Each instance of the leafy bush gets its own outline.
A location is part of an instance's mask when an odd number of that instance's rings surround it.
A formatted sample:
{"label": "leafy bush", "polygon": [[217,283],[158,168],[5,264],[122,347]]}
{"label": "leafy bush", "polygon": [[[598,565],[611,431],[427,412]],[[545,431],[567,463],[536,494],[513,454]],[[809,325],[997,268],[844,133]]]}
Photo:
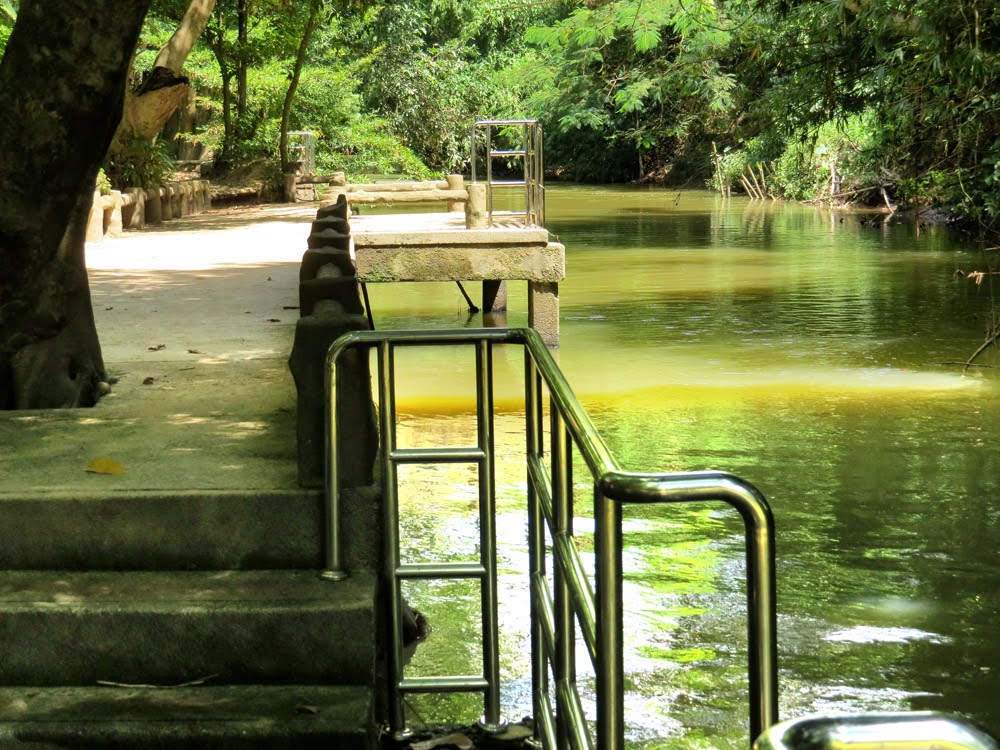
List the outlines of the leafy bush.
{"label": "leafy bush", "polygon": [[167,142],[161,139],[122,139],[118,145],[117,152],[109,158],[103,169],[112,185],[119,189],[127,187],[138,187],[147,188],[162,184],[173,171],[174,165]]}
{"label": "leafy bush", "polygon": [[434,174],[420,159],[391,132],[388,124],[375,118],[358,119],[321,136],[317,159],[320,172],[345,171],[349,180],[358,181],[366,175],[379,174],[401,174],[419,180],[431,178]]}

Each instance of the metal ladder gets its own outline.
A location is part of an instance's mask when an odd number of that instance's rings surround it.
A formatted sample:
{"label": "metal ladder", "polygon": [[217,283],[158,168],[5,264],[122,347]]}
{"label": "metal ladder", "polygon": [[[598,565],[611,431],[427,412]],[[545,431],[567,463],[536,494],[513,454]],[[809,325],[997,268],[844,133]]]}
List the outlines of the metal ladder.
{"label": "metal ladder", "polygon": [[[492,226],[494,207],[494,190],[522,189],[524,204],[523,218],[524,226],[543,227],[545,219],[545,206],[543,148],[542,126],[534,119],[518,120],[479,120],[472,127],[472,152],[471,175],[473,184],[478,181],[478,164],[483,160],[485,168],[485,183],[487,187],[487,204],[489,221]],[[522,160],[522,179],[498,180],[493,177],[494,161],[498,158]],[[495,148],[495,141],[501,132],[507,133],[520,129],[520,148]],[[482,143],[483,151],[478,150]]]}

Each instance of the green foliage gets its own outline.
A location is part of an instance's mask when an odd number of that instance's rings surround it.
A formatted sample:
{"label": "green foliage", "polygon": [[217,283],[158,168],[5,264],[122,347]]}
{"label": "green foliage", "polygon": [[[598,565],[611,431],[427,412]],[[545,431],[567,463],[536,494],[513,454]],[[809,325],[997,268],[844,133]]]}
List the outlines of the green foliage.
{"label": "green foliage", "polygon": [[[996,158],[1000,136],[1000,52],[992,42],[1000,32],[1000,7],[971,0],[841,0],[828,3],[789,3],[784,0],[761,0],[756,7],[766,15],[748,25],[738,44],[739,99],[748,114],[747,121],[756,131],[782,132],[790,136],[813,133],[827,122],[843,123],[861,116],[868,148],[861,149],[860,170],[898,195],[915,198],[914,191],[932,187],[937,199],[958,200],[962,210],[988,228],[1000,211],[1000,199],[988,180],[995,178],[990,158]],[[781,23],[763,22],[777,13]]]}
{"label": "green foliage", "polygon": [[[326,19],[314,35],[290,118],[290,129],[318,132],[320,165],[356,174],[397,169],[416,176],[468,167],[470,128],[475,119],[536,116],[544,123],[548,171],[582,180],[616,181],[666,175],[673,165],[717,182],[710,144],[720,145],[722,181],[732,183],[748,164],[773,163],[777,172],[767,185],[797,199],[829,198],[831,165],[842,178],[841,193],[880,199],[883,186],[897,202],[935,201],[955,205],[985,228],[1000,225],[1000,51],[992,41],[1000,37],[1000,6],[976,0],[836,0],[820,3],[784,0],[611,0],[583,3],[512,4],[507,0],[407,0],[357,3],[326,0]],[[219,162],[239,163],[275,158],[282,103],[310,2],[219,0],[215,16],[185,70],[197,89],[197,101],[211,116],[196,137],[212,148]],[[136,58],[138,70],[148,66],[186,9],[186,0],[157,0]],[[0,37],[6,28],[2,12],[13,0],[0,0]],[[239,8],[249,9],[240,35]],[[236,83],[246,69],[245,94]]]}
{"label": "green foliage", "polygon": [[0,0],[0,55],[1,57],[6,47],[7,41],[15,23],[19,4],[18,0]]}
{"label": "green foliage", "polygon": [[104,170],[100,168],[97,178],[97,188],[101,195],[109,195],[112,189],[112,185],[110,180]]}
{"label": "green foliage", "polygon": [[450,172],[469,168],[471,126],[478,119],[501,119],[519,115],[525,81],[509,74],[518,61],[523,31],[532,18],[543,17],[533,10],[513,10],[509,3],[496,0],[461,2],[442,0],[418,0],[381,5],[358,35],[373,51],[363,70],[365,105],[379,114],[409,147],[433,169]]}
{"label": "green foliage", "polygon": [[[605,176],[618,179],[642,176],[647,168],[684,152],[693,139],[697,139],[730,111],[733,76],[719,63],[730,37],[728,23],[713,2],[684,3],[679,0],[613,0],[595,8],[579,8],[557,23],[530,28],[526,38],[539,49],[531,79],[533,92],[526,105],[565,139],[582,140],[598,149],[608,149],[618,157],[608,166],[627,158],[632,168]],[[576,177],[594,173],[589,161],[595,154],[591,151],[562,152],[557,148],[554,152]]]}
{"label": "green foliage", "polygon": [[324,140],[326,147],[319,153],[318,162],[321,172],[344,171],[349,180],[361,180],[367,175],[398,174],[419,180],[432,178],[434,174],[418,157],[393,134],[388,124],[374,118],[358,119],[327,134]]}
{"label": "green foliage", "polygon": [[174,163],[167,143],[161,139],[146,140],[141,138],[122,142],[117,153],[109,159],[104,168],[110,183],[120,189],[126,187],[140,187],[147,188],[164,183],[172,172]]}

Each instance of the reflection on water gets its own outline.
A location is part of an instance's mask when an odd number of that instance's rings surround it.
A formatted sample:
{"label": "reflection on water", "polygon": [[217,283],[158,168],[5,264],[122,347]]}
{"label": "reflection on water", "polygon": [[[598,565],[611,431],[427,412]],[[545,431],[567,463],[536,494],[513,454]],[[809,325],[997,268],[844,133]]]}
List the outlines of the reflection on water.
{"label": "reflection on water", "polygon": [[[1000,642],[996,625],[1000,611],[1000,532],[997,380],[988,370],[964,376],[956,365],[981,342],[986,292],[952,276],[955,268],[976,268],[979,255],[941,231],[862,226],[857,217],[790,205],[723,203],[706,193],[558,187],[549,192],[549,227],[567,247],[567,278],[561,286],[562,342],[558,362],[623,466],[637,470],[728,470],[754,482],[772,502],[778,529],[781,717],[820,711],[931,709],[963,712],[1000,734]],[[640,747],[746,747],[742,524],[724,507],[628,508],[625,523],[628,720],[631,740]],[[520,356],[498,353],[498,522],[505,711],[515,716],[530,713],[522,424],[519,409]],[[463,466],[411,469],[403,478],[403,520],[409,559],[462,559],[476,554],[476,474]],[[469,444],[476,432],[469,409],[471,361],[457,366],[437,350],[420,350],[401,363],[401,444]],[[407,593],[428,614],[435,631],[411,663],[409,674],[478,672],[478,593],[464,584],[416,584]],[[453,284],[370,286],[377,326],[384,328],[478,326]],[[478,701],[439,696],[414,700],[414,707],[479,715]],[[516,282],[510,288],[510,325],[525,325],[526,291]],[[581,513],[587,515],[585,482],[580,485]]]}

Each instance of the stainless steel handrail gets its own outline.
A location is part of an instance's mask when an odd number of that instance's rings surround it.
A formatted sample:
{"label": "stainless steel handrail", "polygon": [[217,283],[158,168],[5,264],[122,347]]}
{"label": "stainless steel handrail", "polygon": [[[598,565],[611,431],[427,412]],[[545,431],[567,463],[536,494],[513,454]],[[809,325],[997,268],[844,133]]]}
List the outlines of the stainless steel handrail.
{"label": "stainless steel handrail", "polygon": [[813,716],[782,722],[770,728],[754,745],[754,750],[998,750],[997,742],[980,728],[959,717],[930,711],[898,713],[893,712],[832,716]]}
{"label": "stainless steel handrail", "polygon": [[[597,679],[596,746],[602,750],[619,750],[624,747],[624,691],[621,505],[627,503],[726,502],[740,513],[745,528],[748,637],[749,724],[751,741],[778,720],[774,528],[772,515],[764,497],[749,483],[723,472],[653,474],[622,471],[539,337],[532,329],[466,329],[442,331],[358,331],[345,334],[330,347],[326,370],[331,374],[340,358],[348,349],[377,347],[384,463],[387,520],[387,558],[398,543],[392,454],[395,449],[394,427],[386,422],[394,417],[392,347],[474,343],[477,353],[477,410],[482,421],[486,402],[492,408],[492,375],[488,353],[492,344],[518,344],[524,347],[529,517],[529,559],[532,600],[532,666],[537,742],[549,748],[590,748],[592,743],[575,683],[575,630],[578,624],[593,662]],[[591,587],[572,541],[573,511],[572,446],[578,450],[594,480],[595,586]],[[485,690],[484,724],[494,727],[499,720],[498,692],[489,672],[497,665],[484,650],[484,679],[448,678],[439,686],[402,680],[401,666],[390,663],[390,729],[403,730],[401,697],[404,690]],[[336,410],[336,378],[328,374],[327,527],[326,573],[332,578],[344,574],[340,566]],[[550,401],[551,477],[544,464],[542,383],[547,387]],[[546,526],[552,541],[554,562],[553,591],[549,591],[544,550]],[[398,602],[390,613],[394,654],[399,652],[401,619]],[[388,560],[392,591],[398,599],[397,560]],[[549,665],[554,679],[555,710],[550,706]],[[495,533],[492,523],[481,515],[481,525]],[[492,506],[492,500],[480,501],[481,513]],[[481,554],[485,555],[489,540],[481,539]],[[496,604],[494,561],[492,604]],[[495,632],[483,636],[495,645]],[[492,494],[492,468],[487,483]],[[490,594],[483,593],[484,609]],[[492,455],[492,443],[484,447]]]}

